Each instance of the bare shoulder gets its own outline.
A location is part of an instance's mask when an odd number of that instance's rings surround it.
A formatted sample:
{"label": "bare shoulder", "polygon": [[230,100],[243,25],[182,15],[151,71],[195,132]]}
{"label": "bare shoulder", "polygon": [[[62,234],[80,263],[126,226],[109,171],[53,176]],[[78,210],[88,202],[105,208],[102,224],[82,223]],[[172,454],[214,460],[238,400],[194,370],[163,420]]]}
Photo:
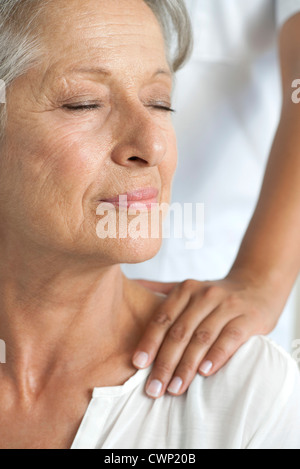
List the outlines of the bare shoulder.
{"label": "bare shoulder", "polygon": [[136,315],[148,322],[155,314],[159,309],[167,297],[165,294],[158,293],[151,291],[140,284],[136,280],[131,280],[125,277],[125,283],[128,301]]}

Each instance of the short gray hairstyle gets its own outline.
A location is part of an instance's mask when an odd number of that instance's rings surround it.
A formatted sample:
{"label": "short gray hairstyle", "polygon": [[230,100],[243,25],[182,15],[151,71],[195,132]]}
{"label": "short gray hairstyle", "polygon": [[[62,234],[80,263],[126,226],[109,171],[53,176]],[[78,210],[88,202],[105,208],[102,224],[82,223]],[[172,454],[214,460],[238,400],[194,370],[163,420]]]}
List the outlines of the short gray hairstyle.
{"label": "short gray hairstyle", "polygon": [[[38,20],[43,14],[45,8],[52,0],[0,0],[0,79],[4,81],[7,90],[13,81],[28,71],[41,57],[41,51],[38,34]],[[179,70],[187,60],[192,50],[192,29],[190,19],[185,5],[184,0],[143,0],[152,10],[156,16],[162,28],[166,44],[169,63],[173,72]],[[3,136],[6,116],[5,105],[0,105],[0,141]]]}

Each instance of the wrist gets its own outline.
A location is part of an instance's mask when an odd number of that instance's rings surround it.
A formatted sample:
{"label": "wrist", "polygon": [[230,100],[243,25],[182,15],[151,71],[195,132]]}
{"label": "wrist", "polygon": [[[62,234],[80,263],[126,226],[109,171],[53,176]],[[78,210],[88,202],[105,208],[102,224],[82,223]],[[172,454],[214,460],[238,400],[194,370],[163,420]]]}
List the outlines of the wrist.
{"label": "wrist", "polygon": [[252,285],[263,285],[266,287],[275,288],[282,284],[283,279],[282,277],[282,273],[276,269],[268,269],[253,265],[245,264],[247,265],[242,265],[235,263],[231,268],[227,276],[228,278],[242,281],[247,282]]}
{"label": "wrist", "polygon": [[244,284],[249,288],[252,288],[258,291],[261,291],[263,296],[270,301],[275,306],[283,309],[291,292],[295,279],[291,279],[283,273],[281,269],[275,268],[266,268],[266,266],[248,265],[242,265],[235,263],[230,270],[226,278],[229,280]]}

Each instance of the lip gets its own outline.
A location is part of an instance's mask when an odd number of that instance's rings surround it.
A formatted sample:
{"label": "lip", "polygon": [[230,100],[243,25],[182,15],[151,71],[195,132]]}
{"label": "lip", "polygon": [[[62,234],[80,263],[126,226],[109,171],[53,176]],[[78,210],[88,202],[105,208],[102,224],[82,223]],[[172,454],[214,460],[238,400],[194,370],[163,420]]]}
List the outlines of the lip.
{"label": "lip", "polygon": [[141,209],[146,208],[147,210],[151,209],[153,203],[157,205],[158,201],[159,190],[155,188],[149,187],[151,188],[144,188],[136,190],[131,192],[123,193],[113,197],[106,199],[102,199],[101,202],[111,204],[117,207],[128,208],[132,208]]}

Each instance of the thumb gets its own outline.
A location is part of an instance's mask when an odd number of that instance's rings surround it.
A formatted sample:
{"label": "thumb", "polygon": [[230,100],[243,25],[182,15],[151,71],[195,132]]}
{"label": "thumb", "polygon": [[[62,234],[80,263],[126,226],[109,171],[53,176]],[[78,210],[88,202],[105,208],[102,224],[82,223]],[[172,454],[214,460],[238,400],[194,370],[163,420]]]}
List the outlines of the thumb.
{"label": "thumb", "polygon": [[168,283],[154,281],[150,281],[141,279],[138,279],[134,281],[136,281],[141,285],[155,292],[166,294],[169,294],[178,284],[178,282]]}

